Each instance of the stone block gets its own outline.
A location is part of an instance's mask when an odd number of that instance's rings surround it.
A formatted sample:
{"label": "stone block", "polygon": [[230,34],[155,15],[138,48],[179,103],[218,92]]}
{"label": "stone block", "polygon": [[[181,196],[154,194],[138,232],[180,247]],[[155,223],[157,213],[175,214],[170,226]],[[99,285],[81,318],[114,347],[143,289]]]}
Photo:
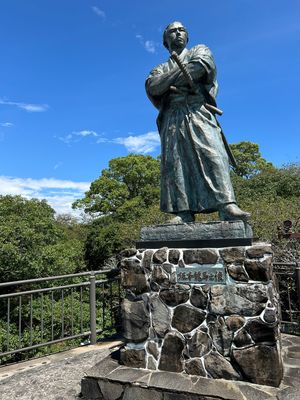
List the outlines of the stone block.
{"label": "stone block", "polygon": [[99,382],[99,386],[104,399],[107,400],[116,400],[120,399],[122,394],[124,390],[124,388],[121,384],[108,381],[100,380]]}
{"label": "stone block", "polygon": [[239,265],[231,264],[227,266],[227,269],[228,273],[232,279],[237,280],[235,281],[247,282],[249,281],[249,277],[243,265]]}
{"label": "stone block", "polygon": [[272,259],[270,256],[262,260],[252,259],[246,259],[244,264],[248,275],[251,280],[258,281],[266,282],[271,280],[272,278],[273,271],[272,270]]}
{"label": "stone block", "polygon": [[202,290],[201,286],[196,286],[196,285],[192,287],[190,299],[191,304],[197,308],[206,309],[206,308],[208,304],[208,293],[206,293]]}
{"label": "stone block", "polygon": [[176,372],[181,372],[183,369],[183,364],[184,366],[183,360],[182,351],[183,353],[184,343],[182,338],[177,332],[171,332],[166,335],[163,343],[159,365],[160,370]]}
{"label": "stone block", "polygon": [[167,248],[165,247],[156,251],[153,255],[153,263],[161,264],[167,261]]}
{"label": "stone block", "polygon": [[228,248],[224,248],[220,250],[220,255],[225,262],[230,264],[235,263],[243,263],[243,262],[245,258],[245,247],[230,247]]}
{"label": "stone block", "polygon": [[128,340],[134,342],[141,342],[147,339],[148,335],[148,330],[150,326],[150,317],[144,300],[131,301],[127,299],[124,299],[121,306],[122,310],[123,323],[124,337]]}
{"label": "stone block", "polygon": [[157,265],[156,265],[154,266],[153,267],[152,275],[151,277],[152,281],[158,284],[159,285],[166,287],[170,286],[170,282],[169,275],[161,266]]}
{"label": "stone block", "polygon": [[205,367],[207,371],[213,378],[218,379],[222,378],[229,380],[241,380],[241,375],[236,371],[228,360],[220,355],[218,352],[211,351],[208,355],[204,357],[204,361]]}
{"label": "stone block", "polygon": [[143,268],[148,269],[146,270],[151,270],[151,266],[152,258],[154,251],[152,250],[145,250],[143,253],[142,264]]}
{"label": "stone block", "polygon": [[267,301],[266,290],[262,284],[260,288],[262,292],[264,292],[265,296],[256,291],[255,285],[249,285],[246,284],[242,285],[228,285],[224,286],[220,285],[215,285],[211,287],[211,293],[210,312],[217,315],[223,315],[238,314],[244,316],[254,316],[259,315],[263,310],[266,305],[258,301],[258,299]]}
{"label": "stone block", "polygon": [[211,349],[212,345],[212,341],[210,336],[205,332],[201,330],[196,330],[192,336],[192,337],[188,339],[188,343],[189,355],[192,358],[198,357],[202,357],[208,353]]}
{"label": "stone block", "polygon": [[186,285],[182,285],[179,284],[175,285],[170,287],[170,288],[161,290],[159,295],[163,302],[167,305],[173,307],[186,302],[188,301],[190,293],[190,287]]}
{"label": "stone block", "polygon": [[152,390],[148,388],[137,387],[133,386],[127,386],[124,393],[122,400],[163,400],[163,395],[162,393],[155,390]]}
{"label": "stone block", "polygon": [[169,252],[168,258],[170,263],[174,264],[178,264],[178,263],[180,256],[180,251],[176,249],[170,249]]}
{"label": "stone block", "polygon": [[233,358],[242,372],[243,376],[250,382],[256,383],[262,385],[279,386],[283,375],[283,368],[281,358],[276,345],[272,346],[264,344],[258,345],[242,349],[233,349]]}
{"label": "stone block", "polygon": [[234,332],[241,328],[245,323],[245,318],[238,315],[234,315],[227,317],[225,322],[228,328],[229,329]]}
{"label": "stone block", "polygon": [[128,366],[135,368],[145,368],[146,366],[146,353],[144,349],[136,349],[126,348],[125,346],[125,348],[121,350],[121,354],[120,360],[123,365]]}
{"label": "stone block", "polygon": [[156,293],[150,296],[150,303],[152,318],[152,326],[158,337],[164,337],[165,333],[171,328],[171,314],[168,308],[161,300]]}
{"label": "stone block", "polygon": [[218,259],[218,254],[216,250],[212,249],[185,249],[183,252],[183,258],[186,265],[191,264],[197,263],[198,264],[213,264],[217,263]]}
{"label": "stone block", "polygon": [[166,224],[142,227],[140,237],[141,241],[167,241],[172,240],[176,241],[183,240],[202,240],[217,239],[252,238],[252,231],[250,226],[242,221],[216,221],[214,222],[201,222],[178,224]]}
{"label": "stone block", "polygon": [[189,305],[180,305],[175,308],[172,320],[172,326],[180,332],[182,333],[186,333],[191,331],[200,325],[204,321],[206,314],[205,312]]}
{"label": "stone block", "polygon": [[82,397],[91,400],[106,400],[102,395],[97,380],[88,377],[84,377],[81,382],[81,393]]}
{"label": "stone block", "polygon": [[204,377],[206,377],[206,372],[202,362],[200,358],[194,358],[185,362],[185,368],[184,368],[186,373],[192,375],[196,375]]}
{"label": "stone block", "polygon": [[277,339],[277,328],[268,326],[260,320],[258,319],[254,319],[248,321],[245,327],[246,330],[250,335],[255,343],[267,342],[271,342],[275,343]]}
{"label": "stone block", "polygon": [[265,256],[266,254],[273,255],[273,251],[272,250],[271,245],[267,244],[261,244],[257,245],[254,245],[248,248],[246,252],[247,257],[252,258],[260,258]]}

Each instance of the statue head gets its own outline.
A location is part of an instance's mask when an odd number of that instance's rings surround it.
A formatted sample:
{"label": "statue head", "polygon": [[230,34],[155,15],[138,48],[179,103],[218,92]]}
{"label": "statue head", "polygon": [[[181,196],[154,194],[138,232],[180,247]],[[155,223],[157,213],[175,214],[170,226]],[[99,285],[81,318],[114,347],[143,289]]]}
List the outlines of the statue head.
{"label": "statue head", "polygon": [[174,50],[181,49],[185,48],[189,38],[188,37],[188,33],[186,29],[181,22],[175,21],[171,23],[165,28],[163,35],[163,44],[170,52]]}

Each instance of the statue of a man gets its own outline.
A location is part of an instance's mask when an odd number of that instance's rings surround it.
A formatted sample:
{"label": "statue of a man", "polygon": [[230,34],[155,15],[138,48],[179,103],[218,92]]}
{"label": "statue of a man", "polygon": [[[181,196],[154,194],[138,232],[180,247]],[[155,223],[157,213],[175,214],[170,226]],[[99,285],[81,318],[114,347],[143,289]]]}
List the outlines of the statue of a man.
{"label": "statue of a man", "polygon": [[206,104],[216,106],[215,97],[217,92],[216,69],[211,51],[205,45],[198,45],[188,50],[186,46],[188,39],[188,32],[180,22],[173,22],[166,27],[163,37],[163,44],[171,53],[175,51],[181,62],[185,67],[198,90],[191,91],[191,86],[186,77],[172,57],[165,63],[159,65],[152,70],[146,81],[146,91],[151,101],[160,110],[157,121],[161,142],[161,210],[165,212],[175,214],[174,222],[193,222],[197,213],[207,213],[218,211],[222,220],[247,220],[251,215],[241,210],[237,205],[230,177],[229,159],[221,135],[221,130],[214,115]]}

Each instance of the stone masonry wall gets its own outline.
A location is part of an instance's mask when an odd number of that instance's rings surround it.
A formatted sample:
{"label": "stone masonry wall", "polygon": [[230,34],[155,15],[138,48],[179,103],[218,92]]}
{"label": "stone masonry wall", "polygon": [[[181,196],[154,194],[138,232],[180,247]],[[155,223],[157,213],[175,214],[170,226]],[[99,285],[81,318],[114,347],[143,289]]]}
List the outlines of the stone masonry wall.
{"label": "stone masonry wall", "polygon": [[[123,325],[124,333],[127,343],[121,353],[121,362],[127,366],[184,373],[211,378],[221,378],[233,380],[243,380],[264,385],[279,386],[282,376],[282,369],[278,313],[278,297],[273,279],[271,247],[266,243],[247,247],[237,247],[214,249],[178,249],[164,248],[157,250],[128,249],[122,252],[120,264],[123,288],[127,291],[122,305]],[[176,267],[192,267],[196,265],[213,265],[219,263],[225,265],[226,277],[226,284],[181,284],[177,282]]]}

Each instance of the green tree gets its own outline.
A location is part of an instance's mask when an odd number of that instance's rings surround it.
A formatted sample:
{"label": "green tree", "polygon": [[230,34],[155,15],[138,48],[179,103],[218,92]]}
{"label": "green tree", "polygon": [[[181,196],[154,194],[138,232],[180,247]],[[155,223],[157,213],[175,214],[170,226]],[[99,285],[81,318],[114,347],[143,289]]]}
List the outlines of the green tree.
{"label": "green tree", "polygon": [[68,239],[64,232],[55,219],[55,212],[43,199],[42,201],[35,199],[28,200],[19,196],[0,196],[0,274],[3,280],[7,281],[33,278],[43,276],[73,272],[84,268],[83,251],[83,243],[76,239]]}
{"label": "green tree", "polygon": [[246,141],[242,141],[238,143],[230,145],[232,151],[237,163],[237,167],[234,172],[239,176],[245,178],[250,178],[263,171],[268,170],[273,170],[274,166],[269,162],[264,159],[261,155],[258,144],[252,142]]}
{"label": "green tree", "polygon": [[127,156],[113,159],[109,162],[109,168],[103,170],[101,176],[91,183],[90,190],[86,192],[84,199],[76,201],[73,205],[74,208],[80,208],[92,215],[108,215],[118,213],[120,218],[131,211],[135,213],[142,207],[147,207],[158,201],[159,193],[159,174],[160,166],[158,160],[150,156],[138,155],[131,154]]}

